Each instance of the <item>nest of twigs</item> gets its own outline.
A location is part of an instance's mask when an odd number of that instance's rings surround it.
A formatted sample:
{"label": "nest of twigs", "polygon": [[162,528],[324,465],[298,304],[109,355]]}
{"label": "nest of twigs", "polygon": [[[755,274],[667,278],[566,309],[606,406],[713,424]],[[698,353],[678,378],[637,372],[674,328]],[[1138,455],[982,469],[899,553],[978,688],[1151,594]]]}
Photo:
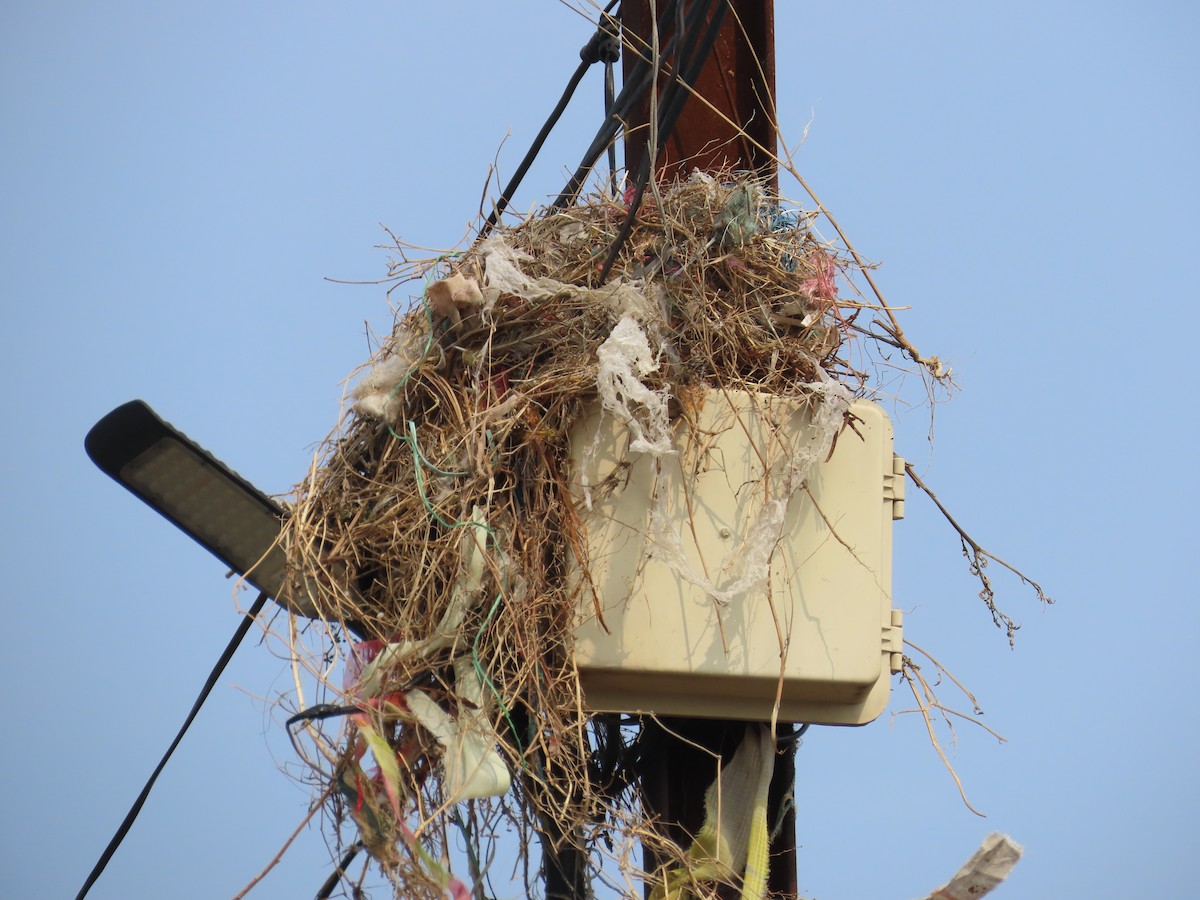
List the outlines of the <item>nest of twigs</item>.
{"label": "nest of twigs", "polygon": [[[285,602],[315,614],[329,627],[291,633],[296,657],[318,680],[317,697],[346,714],[340,718],[296,717],[309,735],[301,750],[318,774],[334,825],[353,818],[363,843],[403,896],[442,896],[464,864],[479,878],[488,861],[471,852],[452,861],[450,829],[459,828],[469,849],[505,817],[523,832],[585,849],[599,872],[598,851],[623,859],[635,842],[657,840],[641,822],[622,755],[637,733],[613,719],[590,720],[572,661],[572,628],[586,593],[586,524],[571,488],[571,430],[598,403],[614,365],[677,417],[700,391],[722,387],[802,398],[813,384],[837,381],[859,394],[867,380],[851,365],[850,338],[860,303],[840,300],[835,280],[848,263],[815,234],[808,214],[792,212],[752,181],[698,176],[648,191],[624,243],[615,243],[631,212],[619,198],[599,197],[492,231],[463,253],[399,267],[426,280],[420,299],[402,314],[354,390],[352,408],[297,494],[285,530],[291,579]],[[470,777],[489,767],[484,751],[498,752],[518,788],[506,797],[454,805],[461,797],[487,795]],[[618,413],[653,441],[655,417],[616,379]],[[649,354],[604,357],[618,333],[644,343]],[[471,735],[478,753],[460,753],[450,745]],[[348,676],[333,677],[344,657]]]}

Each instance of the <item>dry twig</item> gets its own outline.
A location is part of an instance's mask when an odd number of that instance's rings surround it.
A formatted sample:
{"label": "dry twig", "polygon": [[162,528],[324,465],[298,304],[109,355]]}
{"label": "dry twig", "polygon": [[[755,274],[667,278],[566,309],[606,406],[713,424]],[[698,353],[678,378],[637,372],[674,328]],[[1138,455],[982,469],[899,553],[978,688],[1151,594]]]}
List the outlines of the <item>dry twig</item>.
{"label": "dry twig", "polygon": [[934,493],[917,474],[912,464],[906,464],[905,468],[908,476],[933,502],[959,536],[962,544],[963,555],[969,560],[969,572],[979,579],[982,587],[979,595],[987,607],[997,627],[1004,627],[1011,647],[1014,642],[1016,632],[1021,627],[997,606],[991,580],[986,570],[989,562],[994,561],[1017,576],[1021,582],[1033,588],[1039,601],[1052,605],[1053,599],[1046,595],[1040,585],[1012,565],[996,556],[976,542],[959,524]]}

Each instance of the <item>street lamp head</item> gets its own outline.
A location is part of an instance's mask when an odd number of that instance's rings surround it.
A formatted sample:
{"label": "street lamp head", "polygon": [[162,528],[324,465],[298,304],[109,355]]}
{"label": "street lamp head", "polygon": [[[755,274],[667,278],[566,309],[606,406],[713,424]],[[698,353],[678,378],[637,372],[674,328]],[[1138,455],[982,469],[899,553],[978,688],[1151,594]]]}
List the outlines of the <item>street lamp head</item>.
{"label": "street lamp head", "polygon": [[278,542],[284,510],[274,501],[160,417],[142,400],[134,400],[119,406],[96,423],[85,438],[85,450],[97,466],[211,552],[230,569],[243,576],[248,583],[277,599],[284,583],[285,555]]}

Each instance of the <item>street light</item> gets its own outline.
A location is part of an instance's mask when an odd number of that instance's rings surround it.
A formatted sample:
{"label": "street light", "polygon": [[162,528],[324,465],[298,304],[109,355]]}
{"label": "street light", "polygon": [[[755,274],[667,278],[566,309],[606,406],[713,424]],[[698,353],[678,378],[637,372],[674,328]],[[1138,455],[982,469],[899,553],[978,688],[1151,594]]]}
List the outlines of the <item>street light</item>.
{"label": "street light", "polygon": [[[271,598],[278,599],[284,583],[286,557],[278,541],[284,510],[265,494],[161,418],[144,401],[134,400],[117,407],[94,425],[85,438],[85,450],[98,467],[212,553],[228,567]],[[312,615],[312,610],[296,609],[301,614]]]}
{"label": "street light", "polygon": [[[116,408],[94,425],[85,438],[85,450],[98,467],[212,553],[260,592],[215,666],[177,734],[84,883],[75,900],[83,900],[106,867],[144,805],[156,781],[269,596],[277,600],[284,584],[286,558],[278,541],[285,511],[274,501],[162,419],[144,402],[136,399]],[[300,615],[314,615],[309,609],[296,608]]]}

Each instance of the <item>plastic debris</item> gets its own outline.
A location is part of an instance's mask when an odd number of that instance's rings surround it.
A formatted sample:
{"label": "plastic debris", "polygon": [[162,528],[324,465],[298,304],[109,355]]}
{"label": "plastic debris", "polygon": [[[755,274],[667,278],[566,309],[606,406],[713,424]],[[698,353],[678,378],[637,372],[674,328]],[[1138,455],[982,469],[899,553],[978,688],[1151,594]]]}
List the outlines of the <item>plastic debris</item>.
{"label": "plastic debris", "polygon": [[1023,854],[1023,847],[1002,833],[991,833],[983,841],[979,847],[950,881],[927,896],[924,900],[975,900],[986,895],[1006,879]]}

